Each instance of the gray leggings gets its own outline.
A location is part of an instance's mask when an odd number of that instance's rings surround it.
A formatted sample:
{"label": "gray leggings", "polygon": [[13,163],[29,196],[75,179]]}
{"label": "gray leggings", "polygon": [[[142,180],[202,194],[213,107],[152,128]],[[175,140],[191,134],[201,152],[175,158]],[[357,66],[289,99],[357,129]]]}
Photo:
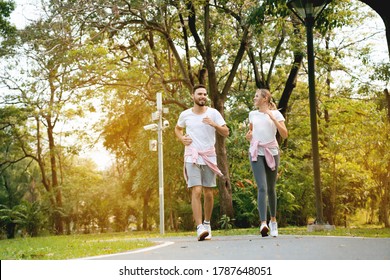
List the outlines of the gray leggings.
{"label": "gray leggings", "polygon": [[280,159],[279,155],[274,156],[276,166],[274,172],[269,168],[267,164],[264,156],[258,156],[256,162],[254,162],[250,159],[252,169],[257,186],[258,190],[257,203],[258,201],[258,210],[260,218],[260,221],[267,221],[267,194],[268,196],[268,201],[271,218],[276,216],[277,199],[276,196],[276,184],[278,168]]}

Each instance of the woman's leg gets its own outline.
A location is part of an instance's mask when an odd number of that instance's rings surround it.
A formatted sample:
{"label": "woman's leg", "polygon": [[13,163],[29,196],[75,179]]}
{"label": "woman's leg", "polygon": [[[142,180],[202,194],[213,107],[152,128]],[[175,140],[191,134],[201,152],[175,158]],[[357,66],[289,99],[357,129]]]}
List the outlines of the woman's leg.
{"label": "woman's leg", "polygon": [[268,166],[266,167],[267,189],[269,207],[271,219],[271,221],[276,221],[277,198],[276,193],[276,185],[278,170],[279,163],[280,159],[280,155],[275,155],[277,156],[274,156],[276,167],[275,165],[275,170],[271,170]]}
{"label": "woman's leg", "polygon": [[265,160],[264,156],[258,156],[257,160],[256,162],[250,161],[254,177],[257,185],[258,191],[257,199],[258,205],[258,210],[261,223],[262,222],[266,222],[267,220],[267,196],[266,198],[267,190],[267,180],[266,182]]}

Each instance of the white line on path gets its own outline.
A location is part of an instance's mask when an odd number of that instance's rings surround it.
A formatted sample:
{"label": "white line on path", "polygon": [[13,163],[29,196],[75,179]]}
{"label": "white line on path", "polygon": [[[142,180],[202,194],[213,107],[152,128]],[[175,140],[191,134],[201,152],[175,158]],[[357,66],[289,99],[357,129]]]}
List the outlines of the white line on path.
{"label": "white line on path", "polygon": [[82,258],[80,259],[88,260],[97,259],[109,256],[118,256],[123,255],[134,254],[139,253],[146,252],[161,248],[174,244],[175,243],[170,241],[168,242],[164,242],[161,244],[154,246],[141,249],[137,250],[124,252],[120,253],[104,255],[89,257]]}

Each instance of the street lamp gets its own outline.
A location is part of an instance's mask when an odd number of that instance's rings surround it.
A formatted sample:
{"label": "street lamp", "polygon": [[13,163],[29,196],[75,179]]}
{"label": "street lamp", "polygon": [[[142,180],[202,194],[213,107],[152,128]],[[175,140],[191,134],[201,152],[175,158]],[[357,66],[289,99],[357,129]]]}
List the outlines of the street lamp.
{"label": "street lamp", "polygon": [[[165,129],[170,126],[168,120],[163,120],[163,113],[168,113],[168,108],[162,108],[162,95],[160,91],[156,95],[156,103],[157,111],[152,114],[152,120],[159,123],[154,123],[143,126],[144,130],[149,130],[156,131],[157,129],[158,135],[157,145],[158,155],[159,179],[159,203],[160,225],[160,234],[165,234],[164,215],[164,188],[163,165],[163,141],[162,134]],[[156,146],[156,143],[153,139],[150,143],[150,150],[155,150]]]}
{"label": "street lamp", "polygon": [[317,224],[323,224],[323,211],[321,187],[319,155],[318,140],[317,117],[316,97],[315,88],[315,77],[313,39],[313,28],[315,21],[327,5],[332,0],[289,0],[287,3],[288,8],[306,25],[307,42],[308,64],[309,92],[310,112],[312,147],[315,191],[316,199],[316,213],[317,215],[316,220]]}

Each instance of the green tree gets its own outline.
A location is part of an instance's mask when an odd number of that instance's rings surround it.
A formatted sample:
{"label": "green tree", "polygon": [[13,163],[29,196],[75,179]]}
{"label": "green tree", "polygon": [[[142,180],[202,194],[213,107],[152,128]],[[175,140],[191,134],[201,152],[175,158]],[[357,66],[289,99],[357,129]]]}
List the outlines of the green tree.
{"label": "green tree", "polygon": [[[102,2],[101,9],[97,5],[87,2],[78,11],[81,20],[87,22],[89,29],[94,27],[101,32],[101,37],[111,39],[113,52],[120,57],[124,69],[128,69],[130,73],[134,73],[133,67],[137,67],[143,75],[142,80],[139,75],[134,83],[127,82],[128,86],[147,100],[154,100],[155,92],[164,91],[164,104],[175,104],[183,108],[187,108],[186,101],[194,83],[207,83],[209,89],[212,106],[217,108],[223,115],[225,102],[228,97],[240,64],[253,41],[251,36],[262,29],[252,30],[251,26],[260,24],[251,18],[254,12],[265,23],[265,15],[267,11],[273,9],[275,17],[279,16],[276,3],[265,1],[259,8],[259,3],[255,1],[224,2],[176,1],[163,4],[161,1],[133,1],[130,8],[125,1],[116,1],[107,10]],[[225,179],[218,181],[220,200],[220,212],[229,216],[233,215],[230,180],[226,154],[225,139],[217,136],[217,151],[221,170],[226,175]],[[267,84],[264,80],[256,80],[258,84]],[[275,40],[280,43],[273,46],[280,48],[280,44],[284,40]],[[281,51],[276,51],[273,62]],[[285,6],[281,11],[286,14]],[[122,40],[127,37],[131,40]],[[86,16],[92,12],[92,16]],[[260,79],[262,75],[256,75]]]}
{"label": "green tree", "polygon": [[[34,123],[27,125],[29,131],[13,135],[13,146],[20,150],[11,154],[19,158],[27,156],[36,160],[39,164],[46,192],[51,200],[51,213],[56,220],[55,230],[60,233],[61,219],[66,222],[68,233],[74,230],[104,230],[110,227],[107,221],[114,220],[116,229],[125,228],[134,223],[138,229],[153,229],[158,222],[157,183],[157,156],[148,150],[148,138],[155,138],[154,132],[145,132],[141,126],[150,123],[150,114],[154,111],[156,92],[163,91],[163,104],[171,110],[165,117],[174,125],[179,112],[190,104],[189,92],[195,83],[203,82],[209,85],[212,106],[224,113],[231,131],[231,138],[218,140],[218,153],[221,169],[228,175],[226,180],[219,180],[219,198],[216,202],[215,221],[232,217],[235,209],[235,224],[243,226],[256,224],[256,205],[253,197],[254,189],[247,159],[247,144],[244,138],[246,117],[252,106],[253,91],[257,86],[270,88],[287,121],[291,137],[282,143],[282,162],[278,184],[279,211],[280,223],[305,225],[314,212],[311,163],[310,130],[308,119],[307,93],[304,54],[304,26],[290,17],[284,1],[112,1],[84,1],[75,5],[75,1],[52,0],[45,7],[45,16],[21,33],[31,69],[15,64],[7,77],[1,79],[9,88],[7,102],[26,108]],[[371,81],[363,83],[341,59],[355,54],[368,64],[359,66],[362,72],[372,72],[371,64],[366,58],[370,48],[353,49],[345,47],[356,42],[352,42],[333,48],[339,26],[363,22],[366,15],[362,12],[358,18],[350,1],[331,2],[342,13],[325,12],[315,29],[318,105],[324,202],[327,219],[344,225],[357,209],[368,208],[375,218],[380,211],[380,220],[385,220],[388,195],[388,183],[385,162],[374,160],[380,154],[386,154],[387,146],[359,148],[367,141],[379,144],[388,139],[382,134],[373,141],[373,134],[388,129],[382,120],[383,110],[373,105],[369,92],[378,92]],[[85,170],[77,173],[96,184],[96,188],[72,175],[73,157],[81,148],[64,145],[62,140],[75,131],[59,132],[59,126],[84,113],[95,110],[96,100],[100,102],[106,114],[97,127],[104,128],[101,132],[107,148],[115,154],[117,161],[110,175],[116,179],[96,178]],[[191,216],[188,210],[188,197],[182,176],[182,146],[178,145],[169,127],[164,133],[166,208],[169,229],[191,228]],[[364,104],[381,117],[380,130],[370,130],[370,136],[364,134],[363,128],[353,130],[354,139],[344,139],[345,129],[342,122],[349,122],[347,129],[364,119],[361,114],[371,121],[376,118],[364,110],[357,110]],[[337,83],[331,78],[334,72],[342,70],[349,75],[349,81]],[[16,136],[32,134],[36,135],[35,140]],[[341,107],[350,110],[350,114],[338,114]],[[107,180],[107,191],[100,180]],[[358,95],[362,103],[353,101]],[[24,80],[16,81],[25,72]],[[345,146],[356,148],[343,151]],[[85,163],[84,168],[94,169]],[[119,181],[121,188],[114,188]],[[79,132],[85,138],[87,133]]]}
{"label": "green tree", "polygon": [[8,1],[0,0],[0,57],[1,57],[9,53],[13,44],[15,43],[16,27],[12,24],[10,22],[10,16],[12,12],[15,8],[15,4],[14,1]]}
{"label": "green tree", "polygon": [[[78,50],[80,38],[73,29],[72,23],[60,18],[49,10],[45,19],[40,19],[25,28],[20,34],[23,45],[20,45],[21,55],[29,64],[23,70],[23,64],[19,63],[20,57],[8,60],[8,67],[1,81],[9,88],[9,93],[4,98],[6,104],[15,103],[20,107],[26,108],[30,113],[29,118],[33,120],[29,128],[34,131],[35,139],[32,150],[23,149],[24,156],[31,158],[38,163],[41,173],[42,182],[46,191],[49,195],[52,207],[54,230],[57,234],[62,234],[64,230],[63,223],[63,201],[60,169],[63,152],[63,148],[60,144],[62,137],[66,137],[72,134],[67,131],[63,134],[59,132],[59,126],[65,126],[72,119],[76,117],[82,117],[85,112],[83,106],[88,106],[85,102],[94,91],[81,92],[81,88],[96,84],[92,71],[83,71],[83,67],[87,67],[80,58]],[[99,53],[101,49],[87,48],[83,50],[84,62]],[[26,139],[19,138],[20,143],[24,143],[22,147],[27,147]],[[19,70],[21,75],[15,76],[14,72]]]}
{"label": "green tree", "polygon": [[[30,151],[29,146],[24,146],[20,139],[23,138],[27,141],[31,138],[26,129],[28,112],[14,106],[0,107],[0,203],[4,208],[1,227],[4,227],[8,238],[14,238],[17,225],[13,216],[15,208],[21,203],[28,190],[28,167],[31,163],[23,152],[23,149]],[[11,215],[8,218],[7,213]]]}

